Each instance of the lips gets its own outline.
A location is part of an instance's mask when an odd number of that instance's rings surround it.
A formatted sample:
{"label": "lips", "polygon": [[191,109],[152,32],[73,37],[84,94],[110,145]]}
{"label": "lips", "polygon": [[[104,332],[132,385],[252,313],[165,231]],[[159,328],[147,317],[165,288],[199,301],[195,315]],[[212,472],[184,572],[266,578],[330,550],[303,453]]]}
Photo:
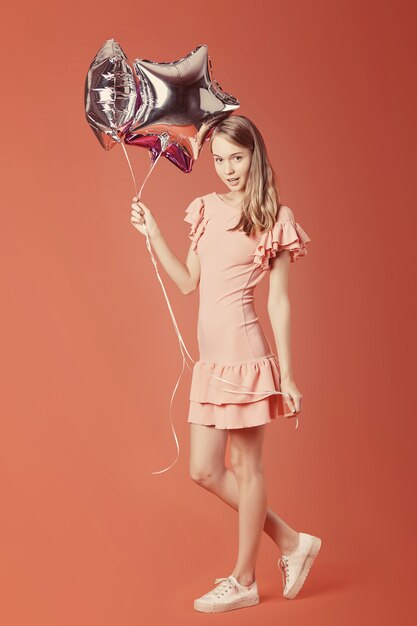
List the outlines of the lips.
{"label": "lips", "polygon": [[232,178],[228,178],[227,181],[230,182],[237,182],[238,179],[239,181],[239,177],[236,177]]}

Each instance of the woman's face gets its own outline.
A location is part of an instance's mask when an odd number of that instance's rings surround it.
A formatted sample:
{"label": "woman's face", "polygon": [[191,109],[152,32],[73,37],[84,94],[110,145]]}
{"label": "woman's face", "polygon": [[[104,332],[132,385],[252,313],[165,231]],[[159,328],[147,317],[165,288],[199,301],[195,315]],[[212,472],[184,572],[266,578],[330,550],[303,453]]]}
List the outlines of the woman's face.
{"label": "woman's face", "polygon": [[223,134],[219,133],[214,138],[211,144],[211,151],[213,156],[216,172],[224,183],[233,191],[244,191],[250,168],[252,155],[252,151],[249,149],[233,142]]}

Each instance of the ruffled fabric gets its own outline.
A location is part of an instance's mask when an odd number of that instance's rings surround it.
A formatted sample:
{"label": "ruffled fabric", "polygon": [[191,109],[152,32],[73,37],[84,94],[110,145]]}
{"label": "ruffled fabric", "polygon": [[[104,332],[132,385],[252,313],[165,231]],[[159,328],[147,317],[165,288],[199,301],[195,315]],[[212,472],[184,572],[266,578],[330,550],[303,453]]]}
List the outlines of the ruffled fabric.
{"label": "ruffled fabric", "polygon": [[289,207],[282,205],[279,210],[278,219],[272,229],[263,233],[262,234],[255,251],[253,261],[257,265],[261,266],[265,270],[271,270],[269,259],[276,256],[279,251],[284,250],[290,251],[290,261],[293,262],[300,257],[307,255],[308,251],[306,245],[311,240],[301,226],[295,220],[293,212]]}
{"label": "ruffled fabric", "polygon": [[190,393],[190,400],[202,403],[209,403],[217,405],[230,404],[252,403],[267,397],[275,390],[280,390],[280,371],[277,359],[274,354],[256,360],[231,364],[211,363],[203,361],[197,361],[194,365]]}
{"label": "ruffled fabric", "polygon": [[232,364],[211,363],[202,361],[198,361],[194,364],[190,395],[188,422],[206,425],[211,425],[223,429],[249,427],[268,423],[279,417],[294,417],[285,401],[286,397],[282,394],[273,392],[280,391],[280,372],[278,360],[275,355],[269,355],[256,360]]}
{"label": "ruffled fabric", "polygon": [[257,426],[269,423],[281,417],[292,418],[296,417],[296,429],[297,427],[298,419],[283,402],[281,395],[276,395],[246,404],[236,404],[218,405],[206,403],[200,403],[190,400],[189,408],[189,412],[187,420],[190,423],[199,424],[207,426],[213,426],[218,429],[225,429],[244,428]]}
{"label": "ruffled fabric", "polygon": [[198,242],[205,229],[207,221],[205,213],[204,200],[200,197],[196,197],[185,210],[184,222],[185,221],[191,224],[191,228],[189,233],[189,237],[193,243],[192,248],[197,254]]}

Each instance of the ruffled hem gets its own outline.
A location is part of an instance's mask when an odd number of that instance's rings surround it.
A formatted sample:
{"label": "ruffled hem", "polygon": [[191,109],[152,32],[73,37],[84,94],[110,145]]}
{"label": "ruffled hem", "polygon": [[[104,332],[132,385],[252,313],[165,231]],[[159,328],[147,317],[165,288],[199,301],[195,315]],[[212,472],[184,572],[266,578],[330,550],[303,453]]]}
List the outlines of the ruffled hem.
{"label": "ruffled hem", "polygon": [[[230,404],[253,403],[269,396],[280,389],[280,370],[278,361],[275,355],[268,355],[259,359],[231,364],[223,364],[215,362],[198,361],[194,363],[189,400],[200,403],[208,403],[217,405]],[[278,394],[279,398],[283,396]]]}
{"label": "ruffled hem", "polygon": [[276,256],[279,251],[287,249],[290,253],[290,261],[293,262],[300,257],[307,255],[308,251],[306,245],[311,240],[301,226],[295,220],[293,212],[289,207],[282,205],[279,211],[279,217],[272,229],[262,234],[254,254],[253,262],[268,271],[272,268],[269,263],[269,259]]}
{"label": "ruffled hem", "polygon": [[207,220],[205,215],[204,202],[201,197],[196,197],[185,210],[184,222],[185,221],[191,224],[191,228],[189,233],[189,237],[193,243],[192,249],[197,253],[197,245],[199,240],[205,229]]}
{"label": "ruffled hem", "polygon": [[[219,405],[207,403],[199,403],[191,400],[190,403],[187,422],[191,423],[214,427],[220,429],[228,429],[254,427],[272,422],[281,417],[291,418],[298,417],[291,412],[282,395],[275,395],[246,404],[231,404]],[[297,418],[295,423],[299,424]]]}

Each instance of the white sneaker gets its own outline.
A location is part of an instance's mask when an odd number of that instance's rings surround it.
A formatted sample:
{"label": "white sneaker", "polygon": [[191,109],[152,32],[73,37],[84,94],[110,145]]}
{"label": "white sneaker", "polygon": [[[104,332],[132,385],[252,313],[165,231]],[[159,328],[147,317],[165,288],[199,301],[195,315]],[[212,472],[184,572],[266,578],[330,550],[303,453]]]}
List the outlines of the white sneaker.
{"label": "white sneaker", "polygon": [[234,576],[230,575],[226,577],[215,579],[216,587],[201,597],[194,601],[194,608],[199,611],[206,612],[221,612],[250,606],[259,604],[259,597],[256,579],[250,586],[241,585]]}
{"label": "white sneaker", "polygon": [[295,551],[288,555],[282,555],[278,560],[278,565],[281,569],[282,573],[283,587],[283,596],[288,599],[293,599],[301,589],[305,581],[311,567],[321,547],[321,539],[300,531],[299,536],[299,545]]}

